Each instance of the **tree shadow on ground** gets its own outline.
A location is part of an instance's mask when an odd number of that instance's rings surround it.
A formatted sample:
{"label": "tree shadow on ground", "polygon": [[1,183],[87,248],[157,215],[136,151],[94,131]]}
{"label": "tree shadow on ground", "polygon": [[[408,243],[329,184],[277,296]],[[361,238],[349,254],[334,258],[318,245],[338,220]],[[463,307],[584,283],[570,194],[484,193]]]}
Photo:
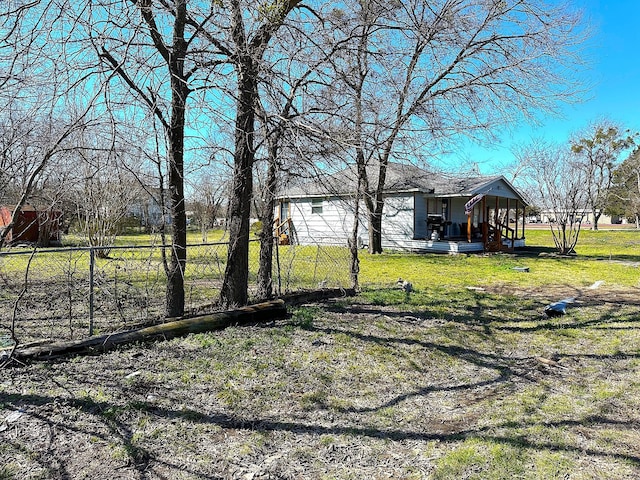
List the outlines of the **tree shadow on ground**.
{"label": "tree shadow on ground", "polygon": [[[481,346],[463,344],[453,336],[446,342],[432,341],[400,331],[377,329],[364,332],[346,322],[326,326],[311,324],[303,328],[320,338],[345,336],[362,344],[389,347],[398,355],[433,352],[485,371],[484,379],[425,385],[410,391],[392,393],[391,398],[381,398],[376,405],[363,407],[333,406],[331,421],[292,421],[285,417],[274,418],[257,414],[234,414],[194,408],[173,408],[150,401],[138,400],[152,385],[125,386],[109,371],[86,378],[78,378],[76,383],[82,385],[100,385],[117,391],[122,401],[98,401],[63,387],[63,395],[0,392],[0,404],[7,410],[19,410],[48,427],[49,433],[62,429],[122,446],[131,467],[144,479],[151,471],[158,478],[164,478],[155,469],[183,472],[202,478],[221,478],[160,456],[134,440],[135,414],[147,414],[163,420],[217,426],[225,432],[240,430],[268,433],[281,432],[293,435],[309,435],[316,438],[326,435],[343,435],[395,441],[447,442],[451,443],[474,439],[530,450],[543,450],[619,460],[640,467],[640,455],[611,442],[603,446],[573,444],[564,440],[550,441],[527,435],[527,428],[574,428],[639,430],[638,419],[623,420],[619,416],[602,414],[576,415],[554,421],[536,421],[523,417],[516,421],[496,420],[480,423],[469,414],[464,421],[447,421],[439,417],[422,420],[421,429],[368,426],[369,415],[417,398],[428,404],[430,395],[439,392],[469,394],[469,402],[478,403],[506,396],[524,386],[536,385],[547,389],[549,376],[557,374],[533,355],[519,355],[482,350]],[[436,322],[450,323],[453,329],[442,329],[442,335],[464,328],[475,329],[484,335],[505,332],[524,334],[562,329],[603,329],[634,328],[638,318],[618,319],[614,306],[600,311],[595,317],[584,320],[568,316],[559,323],[540,316],[541,302],[531,301],[520,311],[505,319],[490,315],[490,311],[504,309],[513,312],[513,299],[472,292],[458,306],[441,299],[425,306],[393,309],[366,304],[330,305],[319,310],[319,316],[325,310],[335,313],[369,316],[375,320],[387,318],[405,327],[442,326]],[[72,477],[64,458],[56,458],[55,465],[51,463],[56,439],[52,433],[47,450],[31,455],[54,479]],[[554,360],[559,362],[562,358],[615,361],[640,358],[640,352],[599,355],[589,352],[560,353]],[[58,420],[61,407],[68,412],[81,412],[93,418],[91,422],[70,422]],[[15,438],[7,442],[7,448],[19,451],[27,448]],[[422,372],[426,384],[429,378]]]}
{"label": "tree shadow on ground", "polygon": [[[545,307],[551,303],[560,300],[556,292],[547,297],[537,297],[478,291],[460,291],[453,295],[453,301],[447,298],[427,298],[411,304],[412,298],[409,294],[405,298],[406,302],[391,302],[387,305],[354,302],[350,306],[343,303],[328,304],[324,307],[328,312],[391,318],[400,322],[441,321],[458,323],[468,326],[490,326],[494,330],[528,331],[585,328],[591,326],[601,326],[598,328],[615,328],[615,323],[625,323],[629,329],[628,323],[640,322],[640,316],[620,318],[620,306],[640,307],[640,298],[625,294],[618,300],[606,293],[566,285],[562,290],[563,295],[575,299],[574,303],[569,305],[567,315],[550,319],[544,312]],[[593,319],[582,320],[573,315],[581,309],[594,307],[602,310]],[[518,324],[528,324],[521,328]]]}
{"label": "tree shadow on ground", "polygon": [[[508,422],[463,429],[443,433],[443,424],[435,421],[431,432],[402,429],[384,429],[355,425],[332,425],[273,420],[268,418],[244,417],[222,413],[205,413],[192,409],[170,409],[146,402],[137,402],[129,407],[168,420],[213,425],[227,431],[236,430],[247,430],[261,432],[284,432],[299,435],[304,434],[319,437],[325,435],[342,435],[366,437],[394,441],[425,441],[456,442],[469,439],[478,439],[533,450],[561,451],[583,455],[612,458],[640,466],[640,455],[573,446],[563,442],[538,441],[526,438],[519,431],[527,427],[542,426],[546,428],[570,427],[613,428],[638,429],[640,421],[625,421],[600,415],[592,415],[581,418],[539,423],[530,421]],[[9,403],[35,419],[48,425],[51,430],[62,428],[79,434],[90,435],[106,442],[118,442],[123,445],[136,469],[145,478],[153,469],[153,464],[160,464],[174,470],[196,475],[200,478],[217,479],[221,477],[189,469],[182,464],[156,459],[150,452],[133,444],[130,428],[125,422],[105,418],[105,413],[122,408],[116,404],[85,399],[29,394],[0,394],[0,402]],[[46,407],[61,404],[94,417],[99,422],[107,426],[110,435],[101,434],[94,429],[84,429],[57,423],[44,413],[33,413]],[[63,459],[57,459],[57,466],[52,468],[50,455],[43,452],[37,456],[42,466],[52,478],[71,478],[65,468]],[[6,445],[21,450],[25,448],[15,440]],[[513,434],[497,435],[494,430],[511,430]]]}

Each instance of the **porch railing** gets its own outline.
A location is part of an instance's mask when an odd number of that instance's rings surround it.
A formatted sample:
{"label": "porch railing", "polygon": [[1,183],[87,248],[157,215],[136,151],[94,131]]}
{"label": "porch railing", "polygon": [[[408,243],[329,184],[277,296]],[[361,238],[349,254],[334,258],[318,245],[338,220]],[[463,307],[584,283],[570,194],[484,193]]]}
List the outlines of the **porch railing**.
{"label": "porch railing", "polygon": [[515,246],[516,232],[514,228],[512,228],[506,224],[499,222],[496,225],[488,224],[488,229],[487,250],[492,251],[499,251],[504,249],[513,250]]}
{"label": "porch railing", "polygon": [[293,243],[295,239],[294,236],[294,230],[291,218],[287,218],[282,222],[279,217],[274,220],[274,236],[277,238],[280,245],[288,245]]}

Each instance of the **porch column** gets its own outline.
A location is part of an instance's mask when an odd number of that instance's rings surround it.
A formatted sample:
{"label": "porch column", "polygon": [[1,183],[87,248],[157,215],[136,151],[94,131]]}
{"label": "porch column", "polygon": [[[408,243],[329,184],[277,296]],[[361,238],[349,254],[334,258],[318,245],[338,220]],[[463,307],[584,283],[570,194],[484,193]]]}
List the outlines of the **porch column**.
{"label": "porch column", "polygon": [[525,229],[526,221],[526,205],[523,205],[522,212],[522,239],[526,241]]}
{"label": "porch column", "polygon": [[482,236],[483,244],[486,246],[488,242],[488,229],[487,222],[488,220],[487,215],[486,196],[482,198]]}
{"label": "porch column", "polygon": [[[510,223],[510,198],[507,197],[506,214],[505,223],[506,221],[506,229],[505,234],[508,235],[509,233]],[[514,238],[512,238],[512,243],[514,242]]]}
{"label": "porch column", "polygon": [[517,240],[519,237],[519,202],[516,198],[515,215],[515,236]]}

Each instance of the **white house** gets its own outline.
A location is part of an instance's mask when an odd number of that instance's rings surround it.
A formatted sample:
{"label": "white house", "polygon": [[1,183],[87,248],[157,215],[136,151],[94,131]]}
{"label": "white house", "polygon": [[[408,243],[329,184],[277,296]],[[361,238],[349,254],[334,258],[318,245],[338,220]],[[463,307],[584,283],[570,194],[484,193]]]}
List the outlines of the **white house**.
{"label": "white house", "polygon": [[[390,163],[387,172],[382,227],[382,248],[425,252],[429,251],[453,253],[502,250],[523,247],[525,243],[525,208],[527,203],[519,192],[502,176],[484,177],[456,177],[427,171],[414,166]],[[283,243],[345,245],[351,236],[354,218],[355,173],[353,168],[348,168],[335,174],[323,176],[301,185],[288,187],[279,196],[276,211],[276,233]],[[365,247],[368,242],[368,230],[365,205],[361,203],[359,219],[359,243]]]}

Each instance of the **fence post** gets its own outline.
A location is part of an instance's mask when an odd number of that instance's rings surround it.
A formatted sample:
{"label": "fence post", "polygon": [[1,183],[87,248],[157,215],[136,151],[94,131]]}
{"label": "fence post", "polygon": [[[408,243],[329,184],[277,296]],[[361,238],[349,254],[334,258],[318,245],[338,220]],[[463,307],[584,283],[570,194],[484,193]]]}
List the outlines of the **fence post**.
{"label": "fence post", "polygon": [[320,245],[317,245],[317,249],[314,267],[313,280],[312,279],[313,284],[312,287],[313,289],[316,284],[317,280],[317,272],[319,260],[320,252]]}
{"label": "fence post", "polygon": [[90,284],[89,297],[89,336],[93,336],[94,324],[94,275],[95,255],[95,251],[93,247],[90,250],[90,259],[89,280]]}
{"label": "fence post", "polygon": [[281,271],[280,267],[279,250],[279,237],[274,237],[275,246],[276,260],[277,275],[278,285],[278,296],[282,296],[281,289]]}

